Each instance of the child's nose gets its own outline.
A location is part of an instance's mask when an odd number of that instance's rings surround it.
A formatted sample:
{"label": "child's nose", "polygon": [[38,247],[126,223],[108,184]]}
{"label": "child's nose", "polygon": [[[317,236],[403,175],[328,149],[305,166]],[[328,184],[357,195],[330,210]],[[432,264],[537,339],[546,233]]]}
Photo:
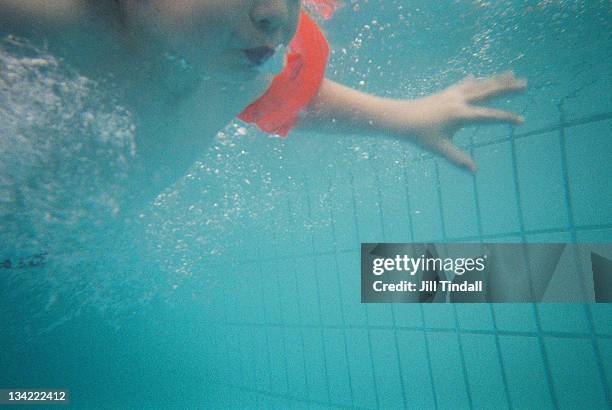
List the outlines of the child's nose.
{"label": "child's nose", "polygon": [[267,35],[276,34],[281,29],[289,25],[289,11],[286,0],[261,0],[256,2],[250,14],[251,19],[254,25],[258,30]]}

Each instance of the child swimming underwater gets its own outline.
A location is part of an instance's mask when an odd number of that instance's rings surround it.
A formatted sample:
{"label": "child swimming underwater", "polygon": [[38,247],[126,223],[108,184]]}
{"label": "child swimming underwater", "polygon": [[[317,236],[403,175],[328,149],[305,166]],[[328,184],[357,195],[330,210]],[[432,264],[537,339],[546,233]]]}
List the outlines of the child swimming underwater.
{"label": "child swimming underwater", "polygon": [[[523,120],[513,113],[472,105],[499,95],[524,90],[526,82],[509,73],[496,77],[478,80],[471,77],[436,94],[415,100],[396,100],[365,94],[323,78],[328,55],[327,42],[314,22],[303,9],[301,0],[106,0],[0,0],[0,24],[2,32],[46,44],[50,53],[58,55],[82,75],[104,83],[138,121],[136,140],[138,167],[134,167],[134,195],[123,207],[134,208],[151,199],[181,176],[207,147],[214,135],[234,118],[256,123],[264,131],[284,136],[291,130],[338,134],[343,133],[391,136],[415,143],[472,172],[477,171],[474,161],[452,143],[452,136],[463,126],[500,122],[520,124]],[[269,60],[279,59],[280,48],[290,44],[282,72],[275,77],[265,68]],[[308,0],[312,8],[330,17],[336,2],[329,0]]]}

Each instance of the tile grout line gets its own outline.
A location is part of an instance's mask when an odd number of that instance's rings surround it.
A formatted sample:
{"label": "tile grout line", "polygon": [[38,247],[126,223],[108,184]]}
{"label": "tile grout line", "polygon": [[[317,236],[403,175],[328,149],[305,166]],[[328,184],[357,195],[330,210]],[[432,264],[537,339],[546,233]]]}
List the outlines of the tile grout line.
{"label": "tile grout line", "polygon": [[[306,395],[309,401],[310,399],[310,388],[308,380],[308,376],[306,354],[305,342],[304,337],[304,329],[301,325],[299,328],[299,333],[301,341],[302,356],[303,364],[304,379],[306,391]],[[296,261],[294,259],[292,268],[296,294],[295,294],[298,311],[298,322],[302,324],[302,305],[300,299],[300,290],[297,271]],[[289,212],[289,222],[293,227],[292,217],[291,212]]]}
{"label": "tile grout line", "polygon": [[[318,321],[322,326],[319,326],[320,330],[320,337],[321,341],[325,374],[327,395],[329,403],[332,404],[332,399],[329,376],[327,354],[326,349],[325,338],[322,314],[321,299],[320,291],[319,276],[316,260],[317,257],[314,250],[314,241],[312,237],[311,239],[312,255],[309,259],[313,262],[313,267],[317,299],[317,303]],[[307,200],[308,215],[311,215],[310,205]]]}
{"label": "tile grout line", "polygon": [[[544,340],[542,334],[542,327],[538,307],[534,301],[531,305],[531,309],[534,316],[537,332],[537,339],[540,352],[543,361],[547,386],[551,397],[552,403],[555,408],[559,408],[559,402],[554,387],[548,355],[546,351]],[[527,241],[525,232],[524,217],[521,206],[520,186],[518,178],[518,166],[516,156],[516,148],[514,132],[512,131],[510,136],[511,146],[511,155],[514,178],[515,197],[520,230],[521,232],[521,242],[526,245]],[[532,272],[526,248],[522,253],[527,272],[529,279],[530,291],[533,301],[533,289],[531,281]]]}
{"label": "tile grout line", "polygon": [[[264,302],[263,306],[264,316],[264,320],[262,326],[264,329],[265,338],[266,342],[266,361],[268,369],[267,368],[268,382],[271,390],[272,388],[272,375],[270,351],[270,347],[269,324],[268,322],[269,318],[269,313],[266,308],[266,304]],[[257,266],[261,278],[263,278],[264,272],[262,268],[261,263],[258,263]],[[259,255],[260,251],[261,251],[257,245],[257,254]],[[266,283],[266,281],[262,281],[262,283]]]}
{"label": "tile grout line", "polygon": [[327,184],[327,190],[329,194],[330,202],[330,207],[329,212],[331,220],[332,238],[334,251],[333,253],[335,272],[338,285],[338,298],[340,305],[340,310],[341,320],[343,327],[342,331],[344,346],[344,353],[348,374],[349,387],[351,398],[351,406],[355,406],[355,401],[350,361],[348,354],[348,339],[346,329],[346,319],[344,309],[344,299],[342,294],[342,290],[340,276],[340,267],[338,262],[337,241],[336,229],[333,209],[332,205],[332,181],[326,174]]}
{"label": "tile grout line", "polygon": [[[277,327],[296,328],[301,327],[310,329],[322,327],[326,329],[333,329],[338,330],[343,328],[339,325],[326,325],[322,326],[314,325],[287,325],[280,323],[272,323],[268,324],[256,323],[234,323],[230,322],[226,326],[239,327],[263,327],[265,326],[277,328]],[[591,337],[590,333],[581,333],[550,331],[542,331],[541,334],[547,337],[552,337],[570,339],[587,339]],[[455,328],[416,326],[397,326],[398,329],[409,331],[423,331],[427,330],[434,333],[455,333]],[[386,325],[347,325],[345,329],[365,330],[369,329],[384,330],[392,330],[394,326]],[[499,335],[510,336],[537,337],[538,333],[535,331],[524,331],[498,330]],[[494,334],[493,330],[461,329],[458,330],[463,334]],[[612,334],[608,335],[602,334],[597,338],[608,340],[612,339]],[[222,325],[217,322],[207,322],[213,325]],[[527,303],[522,304],[527,306]]]}
{"label": "tile grout line", "polygon": [[[538,331],[535,335],[531,334],[525,334],[526,332],[516,332],[516,334],[527,336],[536,337],[540,339],[544,336],[553,336],[564,335],[569,338],[578,338],[582,339],[586,337],[592,339],[593,346],[601,378],[604,388],[604,392],[609,403],[609,393],[605,379],[605,373],[602,366],[601,360],[597,360],[599,358],[598,335],[596,334],[592,314],[587,304],[584,304],[585,314],[587,315],[587,319],[589,326],[589,335],[576,335],[568,333],[561,333],[555,334],[555,332],[546,332],[541,329],[539,319],[539,315],[537,311],[537,306],[533,304],[537,327]],[[514,140],[518,138],[523,138],[532,135],[537,135],[557,130],[563,135],[562,140],[562,144],[564,144],[563,140],[565,131],[564,124],[569,127],[612,118],[612,114],[608,114],[607,116],[602,116],[602,118],[591,121],[586,121],[579,123],[575,122],[566,124],[562,119],[561,125],[551,130],[544,130],[541,132],[533,132],[522,134],[518,134],[512,138],[510,140],[514,145]],[[496,320],[492,304],[489,304],[493,318],[494,329],[493,333],[496,339],[496,344],[498,348],[498,354],[502,368],[502,374],[504,381],[504,386],[506,390],[507,398],[509,403],[512,408],[508,391],[507,383],[503,366],[503,359],[501,356],[501,350],[499,346],[499,334],[504,334],[504,332],[499,332],[497,328]],[[573,224],[573,218],[570,224],[570,230],[573,242],[576,243],[576,235],[577,231],[592,229],[606,229],[610,227],[608,225],[590,226],[585,229],[581,229]],[[438,329],[428,329],[425,325],[424,313],[421,305],[421,312],[423,324],[423,328],[421,329],[425,334],[427,353],[429,358],[429,350],[427,344],[427,330],[442,331]],[[568,196],[565,200],[569,201],[569,180],[567,172],[567,162],[565,162],[564,177],[564,181],[566,184],[566,192]],[[520,233],[524,243],[526,240],[526,235],[528,232],[524,230],[524,227],[522,221],[522,212],[520,209],[520,201],[517,197],[519,201],[519,211],[521,214],[521,229]],[[336,246],[334,246],[333,254],[336,259],[336,265],[338,264],[337,257],[338,254],[347,252],[352,253],[357,251],[351,250],[338,250]],[[455,309],[455,323],[456,325],[454,331],[458,334],[463,333],[477,333],[473,332],[461,331],[458,326],[457,312]],[[351,187],[353,191],[353,205],[355,212],[355,223],[357,218],[354,192],[353,177],[351,173]],[[374,327],[369,324],[367,317],[367,310],[366,315],[367,324],[366,329],[368,329],[368,340],[371,348],[370,334],[369,329]],[[227,319],[227,309],[223,314],[226,327],[232,326]],[[396,326],[395,319],[392,308],[393,322],[392,329],[403,329],[401,327]],[[313,258],[317,255],[323,255],[327,253],[316,253],[314,250],[314,238],[312,238],[313,244],[313,253],[311,254]],[[566,202],[567,208],[568,206],[570,218],[573,216],[570,202]],[[542,358],[545,360],[545,367],[548,374],[550,371],[547,358]],[[567,152],[563,149],[562,156],[563,156],[562,161],[566,159]],[[444,220],[442,220],[443,230],[443,235],[445,240],[447,239],[445,233],[444,224]],[[276,261],[288,259],[291,257],[286,258],[272,258],[270,259]],[[480,218],[480,211],[477,200],[477,213],[479,220]],[[410,210],[410,205],[408,199],[408,205],[409,219],[411,219]],[[513,167],[516,167],[516,159],[513,155]],[[553,230],[551,231],[558,232],[566,232],[563,229]],[[266,259],[260,258],[256,258],[255,261],[260,262]],[[342,314],[343,320],[343,329],[347,328],[344,322],[344,314]],[[432,377],[430,359],[428,359],[430,368],[430,377]],[[515,183],[518,185],[517,176],[515,171]],[[502,237],[509,234],[498,234],[498,237]],[[600,338],[607,339],[610,337],[604,335]],[[482,234],[482,228],[479,226],[479,233]],[[475,193],[477,194],[476,184],[474,184]],[[435,388],[432,378],[432,388],[435,389]],[[382,209],[380,209],[380,201],[379,203],[379,210],[382,214]],[[413,241],[414,239],[414,233],[411,231]],[[553,394],[554,390],[549,386],[551,389],[551,395]],[[384,223],[382,226],[384,237]],[[404,165],[404,174],[406,174],[406,170]],[[484,236],[480,235],[480,239],[482,240]],[[473,144],[470,148],[471,149],[475,148]],[[435,395],[435,390],[434,391],[434,400],[436,400]],[[438,172],[437,165],[436,163],[436,172]],[[261,275],[261,266],[259,266],[260,273]],[[543,349],[543,340],[541,340],[542,347]],[[378,187],[379,191],[379,197],[380,195],[380,187]],[[319,299],[319,310],[321,308]],[[352,386],[351,388],[351,399],[352,397]],[[504,141],[497,141],[494,143],[502,142]],[[412,221],[410,227],[412,231]],[[240,388],[242,390],[246,390],[248,389]],[[439,200],[441,201],[439,192]],[[225,339],[228,335],[224,335]],[[400,375],[401,373],[401,365],[400,367]],[[304,342],[303,337],[301,342]],[[464,361],[463,356],[461,361]],[[452,332],[453,328],[449,330]],[[267,331],[266,333],[266,340],[267,338]],[[509,332],[505,334],[512,334]],[[439,180],[439,174],[438,176],[438,182]],[[439,186],[437,190],[440,190]],[[442,208],[440,208],[442,214]],[[478,224],[480,225],[480,219]],[[478,333],[482,335],[482,332]],[[345,353],[346,351],[346,345],[345,347]],[[350,376],[350,370],[349,372],[349,378]],[[328,384],[328,390],[329,388],[329,382]],[[373,374],[375,378],[374,372]],[[376,380],[374,380],[375,384]],[[465,373],[465,366],[464,371]]]}
{"label": "tile grout line", "polygon": [[[514,408],[511,398],[508,380],[501,350],[500,336],[498,329],[497,320],[493,304],[489,302],[488,305],[492,319],[494,339],[497,353],[498,361],[500,368],[505,397],[510,410]],[[476,175],[472,175],[472,180],[476,211],[478,236],[481,238],[479,243],[483,244],[483,233],[482,218],[479,197],[479,193]],[[470,153],[473,159],[475,150],[472,146],[470,149]],[[470,142],[473,143],[474,136],[473,133],[470,137]]]}
{"label": "tile grout line", "polygon": [[[467,395],[468,403],[470,409],[474,409],[472,395],[467,370],[462,340],[459,331],[459,326],[456,305],[451,302],[451,308],[453,311],[455,331],[459,349],[462,372],[466,394]],[[442,241],[446,244],[446,226],[444,214],[439,167],[438,161],[434,161],[434,165],[436,180],[436,188],[438,201],[439,213],[442,231]],[[444,278],[448,280],[450,278]]]}
{"label": "tile grout line", "polygon": [[[431,362],[431,356],[427,334],[427,330],[425,320],[424,308],[422,303],[419,303],[419,309],[421,318],[421,322],[423,325],[422,329],[418,329],[423,333],[424,342],[426,353],[428,369],[434,407],[435,409],[439,408],[437,400],[437,394],[433,376],[433,368]],[[403,175],[405,181],[406,201],[407,207],[410,238],[413,243],[415,239],[410,199],[410,195],[408,171],[406,167],[406,162],[402,162]],[[404,154],[406,154],[406,150],[403,150]]]}
{"label": "tile grout line", "polygon": [[[399,344],[397,332],[395,313],[392,304],[390,307],[392,321],[393,327],[393,335],[396,357],[398,365],[399,375],[400,388],[404,409],[408,408],[403,376],[400,352],[399,351]],[[378,205],[378,209],[380,217],[380,221],[382,229],[382,236],[383,242],[386,242],[386,238],[384,224],[384,213],[382,207],[382,201],[383,203],[382,194],[380,188],[380,179],[378,173],[375,173],[377,185]]]}
{"label": "tile grout line", "polygon": [[[608,408],[612,408],[612,398],[609,390],[606,373],[604,368],[598,339],[596,335],[594,323],[591,310],[588,304],[584,303],[583,309],[587,319],[587,324],[591,335],[590,340],[604,395],[605,400],[608,404]],[[569,176],[565,127],[561,127],[559,134],[559,140],[561,148],[562,164],[564,183],[564,190],[568,215],[570,223],[570,231],[572,242],[576,244],[578,243],[573,210]],[[577,272],[582,272],[582,265],[580,252],[576,250],[576,254],[574,259],[577,266]],[[559,110],[562,124],[564,121],[565,114],[564,105],[564,99],[559,104]],[[586,294],[585,286],[581,276],[581,286],[584,297]]]}
{"label": "tile grout line", "polygon": [[[375,369],[373,355],[373,351],[371,337],[370,325],[368,311],[367,306],[365,306],[366,331],[367,333],[368,347],[370,355],[370,363],[372,372],[375,394],[376,404],[376,408],[379,409],[380,407],[380,402],[378,396],[378,389]],[[357,236],[357,243],[361,242],[357,211],[357,207],[355,194],[355,190],[354,177],[353,173],[349,171],[350,179],[350,184],[354,218],[356,234]]]}
{"label": "tile grout line", "polygon": [[[452,238],[448,238],[448,243],[468,242],[469,243],[482,243],[484,239],[494,240],[499,239],[503,239],[512,236],[547,234],[558,233],[565,233],[571,231],[566,228],[553,228],[549,229],[527,230],[523,232],[517,231],[507,232],[495,234],[488,234],[481,236],[471,236]],[[244,259],[235,263],[242,264],[256,263],[270,261],[283,261],[296,259],[307,258],[314,256],[333,256],[334,250],[329,251],[311,252],[287,256],[267,257]],[[612,229],[612,222],[611,224],[585,225],[574,227],[575,232],[585,232],[597,230],[603,230]],[[337,254],[342,254],[359,253],[361,249],[352,249],[347,248],[336,250]],[[208,268],[215,268],[226,267],[222,263],[209,264]]]}

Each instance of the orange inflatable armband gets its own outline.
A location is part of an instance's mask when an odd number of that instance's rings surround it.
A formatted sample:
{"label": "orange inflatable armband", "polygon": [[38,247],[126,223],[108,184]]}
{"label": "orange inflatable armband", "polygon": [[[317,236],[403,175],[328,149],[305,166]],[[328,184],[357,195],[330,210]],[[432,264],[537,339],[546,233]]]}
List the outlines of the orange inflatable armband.
{"label": "orange inflatable armband", "polygon": [[[237,118],[249,123],[255,123],[262,131],[286,137],[297,121],[299,113],[307,106],[317,93],[322,83],[329,55],[329,46],[323,34],[317,24],[302,10],[296,34],[290,44],[285,66],[281,73],[275,77],[266,93],[243,111]],[[325,0],[307,0],[317,6],[322,6],[318,10],[322,15],[331,17],[336,7],[335,1]]]}

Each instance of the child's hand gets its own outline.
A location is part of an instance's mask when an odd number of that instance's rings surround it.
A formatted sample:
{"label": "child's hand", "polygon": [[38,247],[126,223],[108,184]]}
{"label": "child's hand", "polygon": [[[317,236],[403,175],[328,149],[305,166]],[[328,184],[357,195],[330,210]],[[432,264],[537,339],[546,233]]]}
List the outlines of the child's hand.
{"label": "child's hand", "polygon": [[453,135],[464,126],[502,122],[520,125],[524,121],[520,116],[504,111],[473,105],[500,95],[525,90],[527,82],[516,78],[512,72],[486,79],[476,79],[471,76],[439,93],[415,100],[399,100],[378,97],[357,91],[325,79],[318,93],[302,116],[299,123],[300,129],[321,132],[345,133],[370,135],[374,133],[411,140],[430,151],[443,156],[456,165],[475,173],[476,165],[470,156],[458,149],[452,142]]}
{"label": "child's hand", "polygon": [[515,78],[514,73],[510,72],[502,75],[485,79],[476,79],[471,76],[439,93],[418,100],[398,102],[393,111],[394,121],[399,128],[403,127],[408,135],[415,137],[415,142],[428,150],[441,155],[458,166],[466,168],[472,172],[476,172],[476,165],[471,157],[456,147],[452,142],[452,136],[460,129],[465,126],[501,122],[516,124],[523,124],[523,118],[515,114],[500,110],[473,105],[473,103],[482,102],[500,95],[524,90],[527,84],[525,80]]}

